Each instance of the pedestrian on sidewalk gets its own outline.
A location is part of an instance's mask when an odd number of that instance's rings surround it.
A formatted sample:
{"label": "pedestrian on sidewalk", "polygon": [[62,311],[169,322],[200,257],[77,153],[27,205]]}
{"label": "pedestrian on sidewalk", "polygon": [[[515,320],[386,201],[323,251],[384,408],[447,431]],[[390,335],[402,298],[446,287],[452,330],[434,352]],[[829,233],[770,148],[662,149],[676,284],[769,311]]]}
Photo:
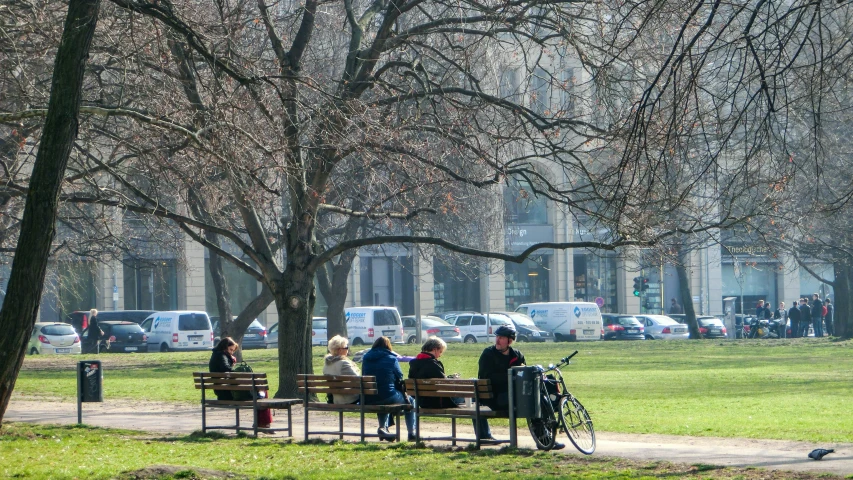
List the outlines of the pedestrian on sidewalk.
{"label": "pedestrian on sidewalk", "polygon": [[800,311],[798,306],[798,302],[796,300],[792,302],[792,306],[788,312],[788,318],[790,322],[791,328],[791,337],[795,338],[799,337]]}
{"label": "pedestrian on sidewalk", "polygon": [[812,302],[811,307],[811,314],[813,325],[814,333],[816,338],[823,337],[823,330],[822,326],[823,320],[823,302],[821,301],[818,293],[814,293]]}
{"label": "pedestrian on sidewalk", "polygon": [[800,298],[800,304],[799,308],[800,314],[799,337],[807,337],[812,317],[810,308],[808,302],[806,298]]}

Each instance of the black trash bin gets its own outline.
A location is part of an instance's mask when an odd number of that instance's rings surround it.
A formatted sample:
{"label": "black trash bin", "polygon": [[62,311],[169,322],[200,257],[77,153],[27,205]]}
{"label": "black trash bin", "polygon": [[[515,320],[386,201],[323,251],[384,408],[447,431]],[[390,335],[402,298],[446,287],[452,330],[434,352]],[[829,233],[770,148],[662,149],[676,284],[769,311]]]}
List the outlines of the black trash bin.
{"label": "black trash bin", "polygon": [[103,374],[100,361],[95,360],[93,361],[82,361],[78,362],[78,402],[103,402],[103,392],[102,388],[103,380]]}
{"label": "black trash bin", "polygon": [[540,394],[540,378],[537,367],[529,366],[521,366],[519,367],[512,367],[513,395],[513,399],[517,418],[536,418],[541,417]]}

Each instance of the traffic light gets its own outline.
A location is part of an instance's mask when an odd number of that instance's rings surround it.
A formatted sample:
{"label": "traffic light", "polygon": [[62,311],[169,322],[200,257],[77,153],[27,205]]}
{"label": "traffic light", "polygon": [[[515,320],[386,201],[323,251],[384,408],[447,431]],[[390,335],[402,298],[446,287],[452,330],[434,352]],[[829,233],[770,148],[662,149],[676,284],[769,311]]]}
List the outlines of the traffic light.
{"label": "traffic light", "polygon": [[634,277],[633,291],[633,295],[639,297],[643,288],[643,283],[644,277],[638,276],[639,277]]}
{"label": "traffic light", "polygon": [[641,291],[644,292],[649,289],[649,278],[647,277],[642,277],[642,280]]}

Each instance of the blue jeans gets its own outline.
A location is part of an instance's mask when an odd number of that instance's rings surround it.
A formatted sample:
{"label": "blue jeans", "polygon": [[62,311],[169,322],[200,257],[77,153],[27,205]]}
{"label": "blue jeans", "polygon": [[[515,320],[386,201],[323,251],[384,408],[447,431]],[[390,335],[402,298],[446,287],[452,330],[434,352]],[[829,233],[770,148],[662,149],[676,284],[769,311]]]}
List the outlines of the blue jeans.
{"label": "blue jeans", "polygon": [[[477,423],[477,419],[473,418],[472,421],[474,427],[479,433],[479,438],[491,438],[492,436],[487,418],[480,418],[479,424]],[[508,393],[499,393],[495,399],[496,405],[492,409],[500,410],[504,408],[508,408],[509,403],[508,401]]]}
{"label": "blue jeans", "polygon": [[823,337],[822,317],[818,316],[820,317],[813,317],[812,321],[814,326],[815,337]]}
{"label": "blue jeans", "polygon": [[[377,405],[394,404],[402,404],[406,403],[413,404],[413,398],[397,390],[394,395],[380,400],[380,401],[369,402],[367,403]],[[415,414],[413,410],[410,410],[404,413],[408,436],[415,436]],[[389,419],[390,415],[385,413],[381,413],[377,414],[379,424],[379,427],[384,429],[388,427]]]}
{"label": "blue jeans", "polygon": [[806,321],[800,321],[799,324],[799,331],[798,336],[801,337],[807,337],[809,328],[810,322]]}

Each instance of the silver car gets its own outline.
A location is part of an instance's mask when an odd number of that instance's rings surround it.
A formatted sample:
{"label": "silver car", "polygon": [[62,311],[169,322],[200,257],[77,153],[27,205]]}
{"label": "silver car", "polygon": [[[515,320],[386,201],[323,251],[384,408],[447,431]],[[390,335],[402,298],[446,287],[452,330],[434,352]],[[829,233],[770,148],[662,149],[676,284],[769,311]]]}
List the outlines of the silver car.
{"label": "silver car", "polygon": [[[435,336],[442,339],[447,343],[463,343],[459,328],[450,324],[446,321],[434,316],[421,316],[422,338],[424,341],[431,336]],[[405,335],[406,342],[410,344],[416,343],[416,317],[412,315],[401,317]]]}
{"label": "silver car", "polygon": [[40,322],[35,324],[29,343],[28,350],[28,354],[81,354],[81,342],[80,338],[72,325],[64,323],[45,323]]}
{"label": "silver car", "polygon": [[668,340],[685,340],[689,339],[689,333],[688,326],[680,323],[670,317],[663,315],[634,315],[638,320],[644,324],[645,328],[645,336],[647,340],[653,340],[657,339]]}

